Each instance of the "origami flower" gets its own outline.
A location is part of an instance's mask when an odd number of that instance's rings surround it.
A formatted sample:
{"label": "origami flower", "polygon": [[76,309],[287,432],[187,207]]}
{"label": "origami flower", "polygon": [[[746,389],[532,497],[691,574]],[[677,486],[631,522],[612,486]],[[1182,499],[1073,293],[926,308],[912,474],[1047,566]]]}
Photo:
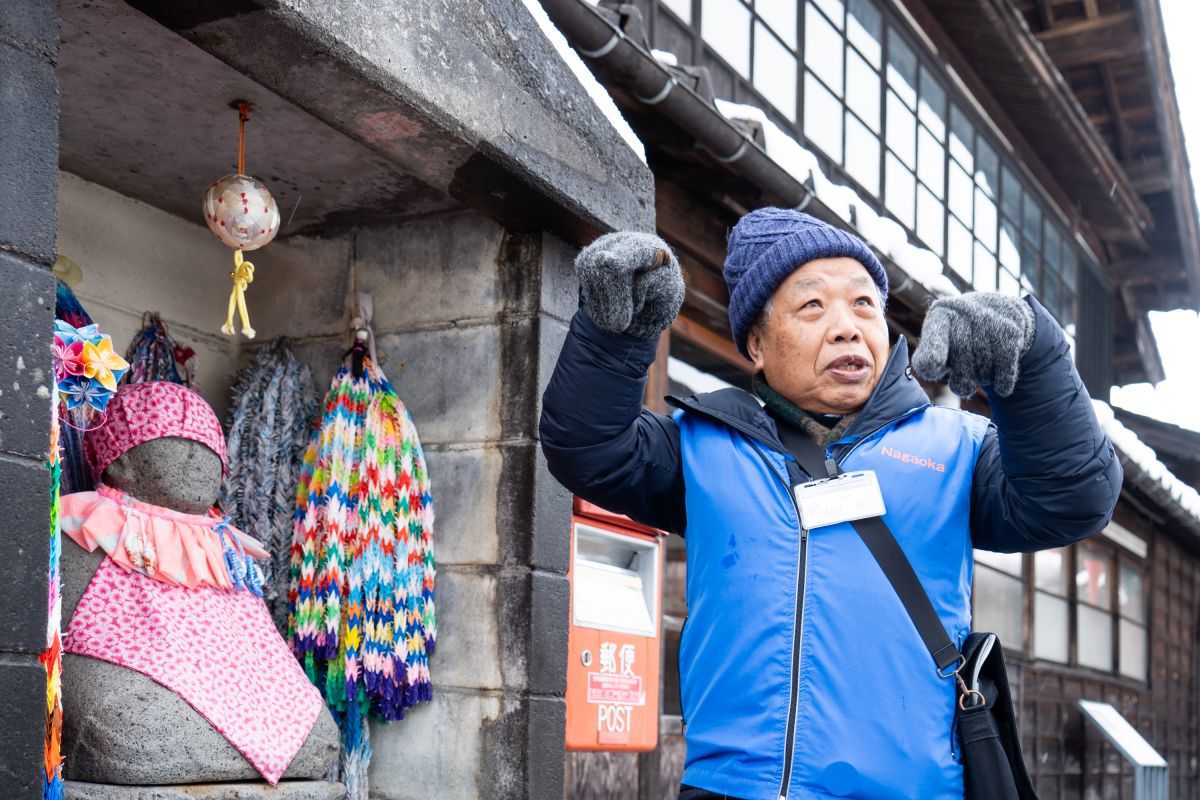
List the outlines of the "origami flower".
{"label": "origami flower", "polygon": [[[99,400],[98,395],[109,394],[92,381],[82,376],[69,376],[65,379],[58,382],[58,390],[65,400],[68,410],[73,410],[86,404],[96,408]],[[105,399],[103,406],[107,404]]]}
{"label": "origami flower", "polygon": [[129,368],[129,364],[112,350],[111,338],[103,335],[97,344],[90,341],[84,343],[82,353],[84,368],[84,376],[92,378],[110,392],[115,392],[119,378]]}
{"label": "origami flower", "polygon": [[68,375],[83,375],[85,368],[82,357],[84,342],[77,340],[68,342],[60,335],[56,335],[54,342],[54,360],[56,380],[62,380]]}
{"label": "origami flower", "polygon": [[55,334],[63,338],[64,342],[68,345],[76,341],[98,341],[102,336],[99,332],[97,324],[91,324],[78,329],[61,320],[55,320]]}

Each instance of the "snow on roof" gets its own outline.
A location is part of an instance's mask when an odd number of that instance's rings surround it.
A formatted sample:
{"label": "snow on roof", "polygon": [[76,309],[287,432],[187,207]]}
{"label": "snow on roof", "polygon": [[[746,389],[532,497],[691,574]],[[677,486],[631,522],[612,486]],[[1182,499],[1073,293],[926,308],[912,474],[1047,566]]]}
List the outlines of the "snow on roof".
{"label": "snow on roof", "polygon": [[1139,437],[1116,418],[1111,407],[1103,401],[1093,400],[1095,412],[1103,429],[1116,448],[1129,464],[1139,471],[1144,480],[1159,487],[1176,507],[1174,511],[1189,518],[1192,523],[1200,528],[1200,493],[1173,474],[1158,458],[1154,450],[1141,441]]}
{"label": "snow on roof", "polygon": [[834,183],[822,172],[818,158],[775,124],[759,108],[718,99],[714,102],[719,110],[727,119],[752,121],[762,125],[767,155],[801,183],[810,183],[817,198],[846,223],[853,225],[866,241],[890,259],[913,279],[935,294],[940,296],[960,294],[956,286],[943,274],[941,258],[930,250],[910,244],[906,230],[898,223],[879,214],[851,187]]}
{"label": "snow on roof", "polygon": [[552,22],[538,0],[523,0],[525,6],[536,21],[543,32],[563,59],[592,99],[595,104],[642,162],[646,163],[645,147],[620,112],[611,96],[590,71],[579,56],[569,45],[565,37]]}

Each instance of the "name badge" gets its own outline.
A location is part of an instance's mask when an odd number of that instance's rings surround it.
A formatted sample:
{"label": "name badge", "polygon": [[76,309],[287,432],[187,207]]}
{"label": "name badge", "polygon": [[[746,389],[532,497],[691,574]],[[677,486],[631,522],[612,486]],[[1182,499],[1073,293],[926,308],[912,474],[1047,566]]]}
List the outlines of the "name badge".
{"label": "name badge", "polygon": [[802,524],[805,529],[809,530],[834,524],[885,515],[886,509],[875,471],[858,471],[848,473],[832,478],[813,481],[795,486],[794,493]]}

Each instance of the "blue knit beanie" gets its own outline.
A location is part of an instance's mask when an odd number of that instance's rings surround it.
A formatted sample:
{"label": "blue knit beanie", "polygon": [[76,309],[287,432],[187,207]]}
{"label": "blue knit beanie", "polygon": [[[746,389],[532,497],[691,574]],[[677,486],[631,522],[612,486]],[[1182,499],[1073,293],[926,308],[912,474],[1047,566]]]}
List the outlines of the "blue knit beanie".
{"label": "blue knit beanie", "polygon": [[741,353],[749,359],[746,342],[750,330],[774,292],[796,269],[815,259],[837,257],[850,257],[861,262],[880,290],[882,301],[887,303],[888,279],[885,269],[868,246],[856,236],[799,211],[766,206],[748,213],[739,220],[729,236],[723,275],[730,293],[729,314],[734,342]]}

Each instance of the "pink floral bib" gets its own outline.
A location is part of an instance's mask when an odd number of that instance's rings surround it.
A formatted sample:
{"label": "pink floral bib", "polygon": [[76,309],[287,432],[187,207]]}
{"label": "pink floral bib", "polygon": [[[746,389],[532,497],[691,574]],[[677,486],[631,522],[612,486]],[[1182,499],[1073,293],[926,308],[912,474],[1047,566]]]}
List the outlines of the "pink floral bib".
{"label": "pink floral bib", "polygon": [[[226,737],[272,785],[276,784],[308,736],[324,702],[276,630],[263,600],[251,592],[236,589],[224,561],[217,519],[171,512],[104,489],[99,493],[81,493],[63,498],[63,530],[88,551],[100,546],[107,554],[81,598],[64,637],[64,651],[108,662],[142,673],[179,695]],[[242,552],[255,556],[265,553],[253,539],[226,525],[225,536],[237,536]]]}

